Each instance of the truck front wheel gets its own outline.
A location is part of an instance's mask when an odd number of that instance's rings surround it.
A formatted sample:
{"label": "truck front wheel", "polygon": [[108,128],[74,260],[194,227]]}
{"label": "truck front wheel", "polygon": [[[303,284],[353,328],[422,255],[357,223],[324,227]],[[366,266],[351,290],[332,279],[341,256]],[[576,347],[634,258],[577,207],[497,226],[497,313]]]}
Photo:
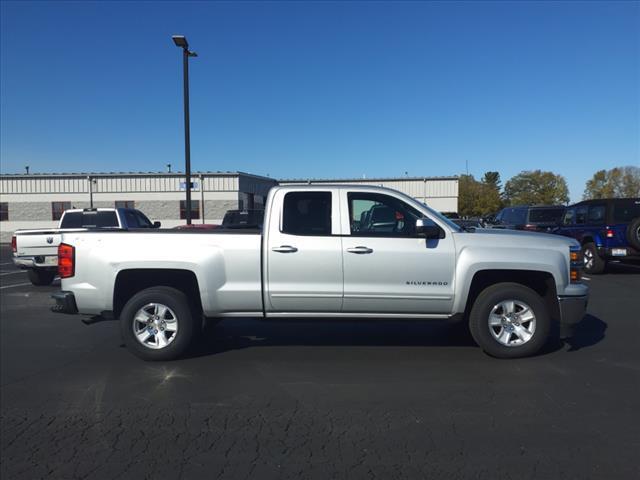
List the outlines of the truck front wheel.
{"label": "truck front wheel", "polygon": [[28,277],[32,284],[36,286],[43,286],[50,285],[53,281],[56,274],[55,270],[50,270],[39,268],[35,269],[28,269]]}
{"label": "truck front wheel", "polygon": [[532,289],[516,283],[500,283],[491,286],[482,291],[476,299],[471,311],[469,319],[470,330],[474,339],[485,352],[492,356],[500,358],[517,358],[535,354],[545,345],[548,339],[550,330],[550,318],[542,298]]}
{"label": "truck front wheel", "polygon": [[136,355],[144,360],[161,361],[177,359],[185,353],[191,344],[196,331],[194,318],[188,298],[182,291],[169,287],[159,286],[143,290],[132,297],[125,305],[120,315],[121,332],[126,346]]}

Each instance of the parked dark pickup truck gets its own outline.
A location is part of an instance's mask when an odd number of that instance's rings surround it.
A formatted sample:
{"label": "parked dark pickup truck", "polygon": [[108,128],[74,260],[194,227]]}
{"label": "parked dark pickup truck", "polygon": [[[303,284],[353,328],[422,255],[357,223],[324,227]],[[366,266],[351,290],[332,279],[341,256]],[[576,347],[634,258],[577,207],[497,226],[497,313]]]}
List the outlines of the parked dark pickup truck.
{"label": "parked dark pickup truck", "polygon": [[583,201],[567,208],[560,226],[554,233],[574,238],[581,243],[583,251],[585,272],[595,274],[603,272],[608,262],[613,260],[631,262],[640,261],[640,198],[625,198],[623,199],[604,199]]}

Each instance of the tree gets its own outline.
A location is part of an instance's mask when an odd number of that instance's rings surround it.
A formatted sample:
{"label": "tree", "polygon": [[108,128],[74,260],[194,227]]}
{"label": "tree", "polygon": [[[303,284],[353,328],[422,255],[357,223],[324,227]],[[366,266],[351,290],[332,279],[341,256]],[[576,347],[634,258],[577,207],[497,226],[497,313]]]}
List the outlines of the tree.
{"label": "tree", "polygon": [[484,174],[482,182],[480,200],[479,205],[480,215],[484,216],[490,214],[495,214],[502,208],[503,204],[501,193],[501,181],[499,172],[489,171]]}
{"label": "tree", "polygon": [[525,204],[528,205],[550,205],[567,203],[569,200],[567,182],[562,176],[549,171],[534,170],[536,171],[523,171],[506,182],[505,187],[505,199],[511,205]]}
{"label": "tree", "polygon": [[481,182],[477,181],[473,175],[460,175],[459,180],[459,214],[464,217],[471,217],[484,216],[491,213],[496,213],[502,206],[502,200],[500,194],[500,180],[498,172],[487,172]]}
{"label": "tree", "polygon": [[459,192],[458,205],[459,203],[458,213],[462,216],[473,216],[477,215],[477,206],[479,194],[480,184],[472,175],[464,175],[464,174],[459,176]]}
{"label": "tree", "polygon": [[608,170],[600,170],[595,173],[591,179],[586,182],[583,199],[612,198],[636,197],[640,196],[640,167],[628,166],[626,167],[618,167]]}

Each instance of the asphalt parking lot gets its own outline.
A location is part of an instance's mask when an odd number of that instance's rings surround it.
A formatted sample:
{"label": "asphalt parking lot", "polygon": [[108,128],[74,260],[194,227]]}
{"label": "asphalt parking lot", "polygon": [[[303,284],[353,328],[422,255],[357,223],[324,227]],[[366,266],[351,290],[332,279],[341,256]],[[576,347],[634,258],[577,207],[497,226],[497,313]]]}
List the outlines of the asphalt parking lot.
{"label": "asphalt parking lot", "polygon": [[588,313],[571,342],[552,346],[541,356],[517,360],[497,360],[484,355],[468,338],[444,324],[424,322],[264,322],[249,319],[225,320],[212,329],[192,358],[168,363],[144,363],[123,348],[116,321],[85,325],[79,317],[51,313],[49,294],[60,287],[31,287],[24,273],[13,268],[7,246],[1,247],[0,289],[1,477],[5,479],[68,478],[173,478],[196,479],[346,478],[611,479],[640,478],[640,345],[640,267],[614,267],[610,273],[589,279],[592,295]]}

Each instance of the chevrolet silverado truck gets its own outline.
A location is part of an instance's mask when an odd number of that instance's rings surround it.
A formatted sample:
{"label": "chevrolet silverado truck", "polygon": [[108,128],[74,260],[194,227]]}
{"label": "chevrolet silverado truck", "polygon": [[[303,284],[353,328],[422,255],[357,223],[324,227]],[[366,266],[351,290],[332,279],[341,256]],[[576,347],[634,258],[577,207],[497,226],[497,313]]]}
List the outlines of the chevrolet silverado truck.
{"label": "chevrolet silverado truck", "polygon": [[85,209],[71,209],[64,211],[57,229],[17,230],[12,237],[13,262],[17,267],[28,270],[28,277],[32,284],[38,286],[51,284],[56,274],[58,265],[57,252],[62,233],[80,229],[101,228],[127,229],[132,228],[160,228],[160,222],[153,223],[139,210],[127,208],[89,208]]}
{"label": "chevrolet silverado truck", "polygon": [[144,360],[168,360],[181,357],[201,331],[203,320],[240,317],[286,318],[291,320],[312,318],[355,319],[447,319],[465,322],[478,345],[491,356],[506,358],[537,354],[552,336],[570,336],[572,328],[584,317],[589,290],[580,278],[582,263],[580,244],[573,239],[540,233],[489,229],[464,230],[425,205],[402,193],[381,187],[337,185],[274,186],[267,197],[263,229],[217,230],[88,231],[63,233],[58,256],[62,290],[53,294],[55,311],[118,319],[126,347]]}

